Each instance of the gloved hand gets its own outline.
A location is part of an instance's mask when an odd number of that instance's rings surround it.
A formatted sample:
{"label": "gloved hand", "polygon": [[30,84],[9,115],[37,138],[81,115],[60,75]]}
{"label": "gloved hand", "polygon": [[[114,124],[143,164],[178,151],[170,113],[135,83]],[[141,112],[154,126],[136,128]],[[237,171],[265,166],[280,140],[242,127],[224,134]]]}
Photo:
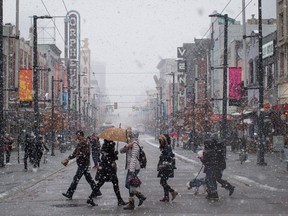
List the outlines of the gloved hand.
{"label": "gloved hand", "polygon": [[65,159],[62,161],[60,162],[65,166],[67,166],[69,162],[69,159],[65,158],[67,159]]}

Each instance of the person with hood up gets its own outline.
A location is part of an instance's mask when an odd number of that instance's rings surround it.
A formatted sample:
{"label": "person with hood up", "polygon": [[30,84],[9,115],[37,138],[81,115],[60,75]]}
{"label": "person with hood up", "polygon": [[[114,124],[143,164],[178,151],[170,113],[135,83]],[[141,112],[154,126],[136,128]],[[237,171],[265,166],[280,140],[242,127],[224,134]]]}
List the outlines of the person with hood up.
{"label": "person with hood up", "polygon": [[117,176],[117,167],[116,160],[118,160],[118,151],[115,151],[115,142],[111,141],[105,139],[101,149],[101,159],[99,165],[99,167],[96,174],[95,180],[98,181],[96,185],[96,189],[91,193],[88,200],[99,195],[100,188],[102,187],[105,182],[112,182],[114,191],[118,201],[118,206],[123,206],[127,204],[122,198],[120,193],[118,177]]}
{"label": "person with hood up", "polygon": [[172,148],[170,144],[170,137],[167,135],[160,135],[159,138],[159,148],[161,152],[160,156],[159,157],[159,161],[157,167],[158,174],[157,177],[160,178],[160,184],[163,188],[164,192],[164,197],[159,201],[164,202],[170,202],[169,193],[170,192],[172,196],[172,200],[174,200],[178,194],[167,182],[169,178],[173,178],[174,176],[174,169],[176,169],[175,162],[175,156],[172,150]]}
{"label": "person with hood up", "polygon": [[126,153],[126,164],[124,168],[128,170],[126,176],[125,187],[129,190],[129,194],[128,205],[127,205],[122,209],[128,210],[132,210],[135,208],[134,195],[136,195],[136,196],[139,200],[138,206],[141,206],[146,199],[146,197],[139,191],[138,187],[131,186],[128,181],[130,177],[138,176],[140,171],[140,165],[138,160],[140,148],[139,143],[139,132],[135,129],[128,128],[127,130],[128,142],[124,147],[120,149],[120,153]]}
{"label": "person with hood up", "polygon": [[[84,133],[84,132],[80,130],[76,132],[77,140],[78,138],[78,143],[74,151],[71,155],[70,154],[66,160],[67,161],[68,161],[74,158],[76,158],[76,162],[78,166],[76,173],[71,184],[66,193],[62,193],[62,195],[71,200],[79,182],[82,176],[84,175],[86,180],[89,184],[92,190],[92,191],[96,191],[96,184],[91,176],[90,171],[89,173],[90,159],[90,147],[85,138]],[[93,200],[94,199],[87,199],[87,204],[94,206],[96,205]],[[66,165],[69,163],[64,163],[62,164]]]}
{"label": "person with hood up", "polygon": [[223,187],[229,191],[229,193],[230,197],[233,193],[235,187],[231,185],[228,181],[222,179],[222,175],[225,168],[226,168],[225,153],[223,145],[223,143],[218,143],[216,139],[209,139],[204,141],[204,146],[203,157],[201,160],[204,166],[204,172],[206,175],[207,194],[206,198],[212,200],[218,200],[219,198],[217,188],[217,182],[219,182],[222,186]]}

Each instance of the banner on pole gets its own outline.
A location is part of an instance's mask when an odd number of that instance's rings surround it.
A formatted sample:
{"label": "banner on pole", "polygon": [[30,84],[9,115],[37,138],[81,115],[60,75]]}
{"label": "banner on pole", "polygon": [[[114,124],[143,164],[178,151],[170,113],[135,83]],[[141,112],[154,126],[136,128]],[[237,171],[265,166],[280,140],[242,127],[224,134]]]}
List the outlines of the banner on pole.
{"label": "banner on pole", "polygon": [[32,79],[32,69],[20,69],[19,72],[19,99],[21,107],[32,107],[33,94]]}
{"label": "banner on pole", "polygon": [[242,99],[241,92],[241,78],[242,68],[240,67],[229,67],[229,106],[240,106],[241,104],[241,97]]}

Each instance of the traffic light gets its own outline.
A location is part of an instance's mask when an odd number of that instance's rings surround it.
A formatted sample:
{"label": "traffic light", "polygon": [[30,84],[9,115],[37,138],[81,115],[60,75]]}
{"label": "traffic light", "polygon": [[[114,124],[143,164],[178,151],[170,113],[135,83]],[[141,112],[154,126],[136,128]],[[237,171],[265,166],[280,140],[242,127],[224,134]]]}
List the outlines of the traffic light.
{"label": "traffic light", "polygon": [[118,103],[116,102],[114,102],[114,109],[117,109],[118,107]]}
{"label": "traffic light", "polygon": [[284,114],[287,118],[288,114],[288,111],[284,111]]}

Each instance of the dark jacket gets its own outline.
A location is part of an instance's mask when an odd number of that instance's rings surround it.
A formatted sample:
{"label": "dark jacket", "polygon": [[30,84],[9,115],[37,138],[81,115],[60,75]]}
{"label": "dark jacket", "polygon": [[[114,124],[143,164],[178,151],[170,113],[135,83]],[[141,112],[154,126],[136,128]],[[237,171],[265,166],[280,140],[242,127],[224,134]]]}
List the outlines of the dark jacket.
{"label": "dark jacket", "polygon": [[161,155],[159,157],[159,161],[157,167],[158,174],[157,177],[164,178],[170,178],[174,177],[174,169],[176,169],[175,162],[175,156],[172,150],[171,145],[168,144],[167,143],[161,151]]}
{"label": "dark jacket", "polygon": [[[223,144],[218,142],[214,140],[204,141],[204,146],[205,148],[203,154],[202,162],[204,166],[204,173],[206,173],[207,169],[210,169],[219,171],[223,171],[226,167],[225,154]],[[206,146],[205,144],[206,141]]]}
{"label": "dark jacket", "polygon": [[94,165],[98,165],[98,164],[100,161],[100,152],[101,148],[100,141],[96,139],[92,139],[90,142],[92,154],[92,160],[93,158]]}
{"label": "dark jacket", "polygon": [[69,160],[75,158],[78,166],[89,166],[90,164],[90,148],[89,144],[88,144],[86,139],[82,139],[84,140],[80,140],[76,147],[74,151],[68,158]]}
{"label": "dark jacket", "polygon": [[105,139],[101,149],[101,159],[99,165],[99,167],[97,171],[95,179],[97,180],[101,180],[99,179],[106,181],[106,182],[111,181],[111,178],[115,177],[117,174],[117,166],[115,161],[118,160],[118,153],[119,152],[115,151],[115,142],[111,141],[107,141]]}

